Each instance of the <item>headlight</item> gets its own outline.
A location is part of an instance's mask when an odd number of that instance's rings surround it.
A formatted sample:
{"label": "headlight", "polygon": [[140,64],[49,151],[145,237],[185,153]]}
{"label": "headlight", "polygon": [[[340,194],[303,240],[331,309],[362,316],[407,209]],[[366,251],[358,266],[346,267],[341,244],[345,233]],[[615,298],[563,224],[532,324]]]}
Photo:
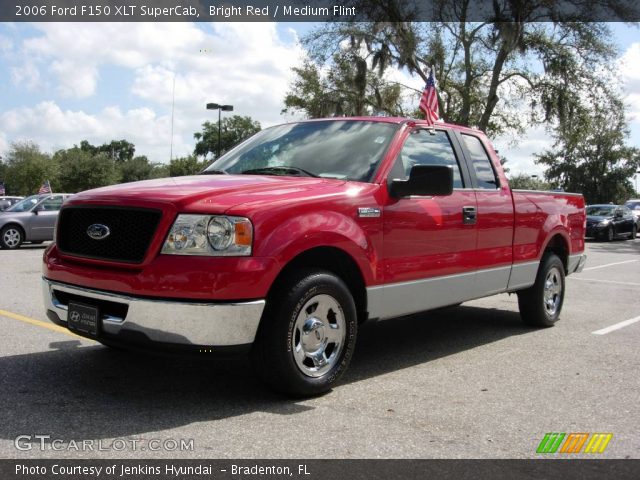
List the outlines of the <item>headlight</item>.
{"label": "headlight", "polygon": [[610,222],[610,220],[609,219],[605,219],[598,223],[598,226],[607,226]]}
{"label": "headlight", "polygon": [[162,254],[195,255],[224,256],[251,256],[253,229],[249,219],[242,217],[181,214],[177,218],[172,226],[162,249]]}

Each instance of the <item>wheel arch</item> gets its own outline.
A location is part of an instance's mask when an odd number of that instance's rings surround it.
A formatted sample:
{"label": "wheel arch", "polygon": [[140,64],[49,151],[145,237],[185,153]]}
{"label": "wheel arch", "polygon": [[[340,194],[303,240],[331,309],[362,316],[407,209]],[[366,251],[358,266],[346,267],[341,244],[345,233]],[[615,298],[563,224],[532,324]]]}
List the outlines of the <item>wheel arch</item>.
{"label": "wheel arch", "polygon": [[557,232],[552,234],[544,247],[542,251],[542,257],[545,253],[550,252],[556,254],[560,259],[563,264],[566,273],[568,270],[568,261],[570,249],[569,242],[561,232]]}
{"label": "wheel arch", "polygon": [[277,275],[267,295],[267,301],[278,294],[285,280],[291,272],[304,268],[316,268],[320,270],[329,271],[345,282],[351,293],[355,303],[359,324],[367,319],[367,299],[365,279],[362,272],[355,259],[343,249],[332,246],[317,246],[301,252],[287,262]]}

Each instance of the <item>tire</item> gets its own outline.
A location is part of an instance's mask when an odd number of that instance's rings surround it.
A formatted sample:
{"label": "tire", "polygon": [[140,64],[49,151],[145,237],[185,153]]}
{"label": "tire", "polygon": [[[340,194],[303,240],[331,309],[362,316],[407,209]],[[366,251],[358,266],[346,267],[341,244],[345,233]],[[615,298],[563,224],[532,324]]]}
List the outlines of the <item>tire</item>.
{"label": "tire", "polygon": [[357,316],[354,300],[346,284],[332,273],[320,270],[305,269],[288,275],[268,301],[251,354],[253,366],[262,380],[274,390],[291,396],[306,397],[325,393],[333,387],[348,367],[355,347],[357,332]]}
{"label": "tire", "polygon": [[605,240],[608,242],[610,242],[614,240],[614,234],[613,227],[609,227],[605,235]]}
{"label": "tire", "polygon": [[636,238],[637,232],[637,227],[635,224],[632,226],[632,230],[629,237],[630,240],[634,240]]}
{"label": "tire", "polygon": [[518,301],[521,317],[525,324],[536,327],[551,327],[558,321],[563,305],[565,290],[565,272],[563,264],[559,257],[552,253],[546,253],[543,257],[533,286],[527,289],[518,292]]}
{"label": "tire", "polygon": [[24,240],[24,234],[22,230],[19,226],[13,225],[6,225],[0,232],[0,248],[5,249],[15,249],[20,247]]}

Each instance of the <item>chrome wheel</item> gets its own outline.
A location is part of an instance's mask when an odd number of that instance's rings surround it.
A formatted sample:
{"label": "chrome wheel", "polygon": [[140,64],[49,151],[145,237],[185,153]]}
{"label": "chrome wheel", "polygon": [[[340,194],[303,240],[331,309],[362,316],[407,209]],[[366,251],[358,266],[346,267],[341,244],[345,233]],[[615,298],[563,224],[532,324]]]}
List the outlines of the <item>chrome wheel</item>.
{"label": "chrome wheel", "polygon": [[553,267],[547,273],[544,285],[544,291],[543,298],[545,310],[549,316],[553,316],[556,314],[562,298],[562,276],[558,268]]}
{"label": "chrome wheel", "polygon": [[9,228],[5,230],[2,238],[5,245],[9,248],[15,248],[20,245],[21,241],[21,232],[14,228]]}
{"label": "chrome wheel", "polygon": [[302,373],[310,377],[320,377],[329,371],[340,357],[346,338],[346,324],[343,309],[335,298],[329,295],[321,294],[313,297],[308,300],[300,311],[296,319],[291,340],[293,353],[296,364]]}

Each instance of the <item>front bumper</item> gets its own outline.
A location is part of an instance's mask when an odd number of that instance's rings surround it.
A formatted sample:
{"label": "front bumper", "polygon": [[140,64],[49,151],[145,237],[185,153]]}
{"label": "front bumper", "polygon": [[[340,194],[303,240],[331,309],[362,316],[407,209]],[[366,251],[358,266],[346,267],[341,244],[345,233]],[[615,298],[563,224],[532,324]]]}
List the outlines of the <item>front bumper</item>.
{"label": "front bumper", "polygon": [[100,331],[98,339],[104,338],[105,342],[124,343],[137,343],[199,347],[209,346],[216,347],[227,347],[251,344],[254,340],[265,304],[265,300],[229,303],[207,303],[143,298],[90,289],[52,281],[43,277],[42,281],[44,301],[48,317],[55,323],[66,326],[67,322],[68,301],[71,300],[98,307],[100,311]]}
{"label": "front bumper", "polygon": [[592,225],[587,225],[585,235],[585,237],[596,238],[604,236],[606,232],[609,227],[609,225],[600,226],[599,224],[594,224]]}

